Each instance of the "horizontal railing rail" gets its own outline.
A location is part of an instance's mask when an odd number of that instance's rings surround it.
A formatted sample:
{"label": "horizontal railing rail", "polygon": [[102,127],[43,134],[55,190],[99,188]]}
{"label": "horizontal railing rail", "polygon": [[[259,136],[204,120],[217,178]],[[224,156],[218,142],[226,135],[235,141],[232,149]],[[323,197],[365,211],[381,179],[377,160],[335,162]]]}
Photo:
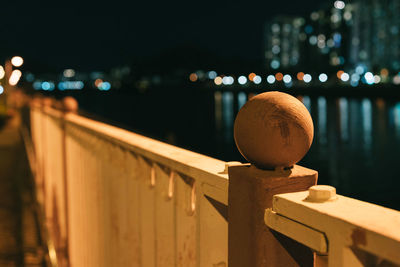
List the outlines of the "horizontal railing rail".
{"label": "horizontal railing rail", "polygon": [[145,158],[161,165],[170,167],[172,170],[196,179],[201,185],[206,187],[207,195],[226,205],[228,198],[228,174],[224,173],[225,167],[225,162],[200,154],[171,145],[128,131],[74,114],[66,114],[65,120],[69,127],[77,127],[82,130],[97,136],[117,145]]}
{"label": "horizontal railing rail", "polygon": [[389,266],[400,265],[400,212],[361,201],[335,194],[335,189],[324,186],[317,186],[309,190],[318,190],[319,194],[329,196],[325,198],[314,200],[307,191],[275,195],[273,201],[273,207],[265,211],[265,222],[268,227],[293,239],[311,248],[318,253],[319,261],[330,266]]}

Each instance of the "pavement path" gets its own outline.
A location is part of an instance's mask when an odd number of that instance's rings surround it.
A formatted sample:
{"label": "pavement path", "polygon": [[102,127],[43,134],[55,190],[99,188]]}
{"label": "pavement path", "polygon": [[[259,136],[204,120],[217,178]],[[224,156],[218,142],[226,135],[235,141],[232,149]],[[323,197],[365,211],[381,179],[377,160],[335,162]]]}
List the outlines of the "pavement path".
{"label": "pavement path", "polygon": [[20,116],[16,115],[5,124],[0,131],[0,267],[13,266],[45,266],[44,253],[44,248],[40,235],[37,213],[37,205],[34,199],[33,195],[31,175],[26,154],[19,129],[21,124]]}

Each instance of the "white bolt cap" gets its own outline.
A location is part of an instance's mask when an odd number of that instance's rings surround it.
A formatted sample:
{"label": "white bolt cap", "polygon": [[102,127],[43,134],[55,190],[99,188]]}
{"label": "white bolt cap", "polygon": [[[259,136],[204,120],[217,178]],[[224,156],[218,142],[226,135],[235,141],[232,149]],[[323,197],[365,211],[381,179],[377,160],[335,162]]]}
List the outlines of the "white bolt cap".
{"label": "white bolt cap", "polygon": [[336,188],[332,186],[324,185],[316,185],[309,188],[309,195],[307,199],[308,200],[314,202],[323,202],[336,199]]}

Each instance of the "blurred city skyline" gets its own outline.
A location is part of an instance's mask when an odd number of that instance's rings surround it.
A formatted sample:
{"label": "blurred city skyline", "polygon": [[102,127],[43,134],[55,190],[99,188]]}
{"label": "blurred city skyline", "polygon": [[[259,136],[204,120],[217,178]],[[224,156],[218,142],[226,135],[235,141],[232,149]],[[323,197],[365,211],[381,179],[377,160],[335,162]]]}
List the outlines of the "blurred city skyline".
{"label": "blurred city skyline", "polygon": [[265,48],[266,70],[322,72],[335,72],[339,70],[344,70],[361,75],[369,71],[377,73],[381,72],[385,77],[390,72],[397,74],[400,69],[400,40],[399,36],[400,22],[398,15],[400,11],[400,2],[396,0],[361,0],[347,1],[337,0],[331,4],[312,12],[307,16],[277,16],[270,20],[265,26]]}

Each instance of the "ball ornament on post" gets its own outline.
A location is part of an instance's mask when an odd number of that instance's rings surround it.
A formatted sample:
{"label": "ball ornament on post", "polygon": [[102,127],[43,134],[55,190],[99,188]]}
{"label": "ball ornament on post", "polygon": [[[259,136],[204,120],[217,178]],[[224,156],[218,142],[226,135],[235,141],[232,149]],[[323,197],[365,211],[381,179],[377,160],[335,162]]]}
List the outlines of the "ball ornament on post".
{"label": "ball ornament on post", "polygon": [[63,107],[65,112],[71,112],[76,113],[78,110],[78,103],[76,99],[70,96],[66,96],[68,97],[64,97],[62,103],[63,101]]}
{"label": "ball ornament on post", "polygon": [[42,106],[45,107],[51,107],[53,103],[53,99],[50,97],[45,97],[41,99],[42,103]]}
{"label": "ball ornament on post", "polygon": [[234,138],[238,149],[243,157],[260,169],[278,169],[291,167],[302,159],[308,151],[312,143],[314,131],[313,122],[310,114],[305,106],[296,98],[288,94],[275,91],[260,94],[250,99],[239,111],[234,124]]}

